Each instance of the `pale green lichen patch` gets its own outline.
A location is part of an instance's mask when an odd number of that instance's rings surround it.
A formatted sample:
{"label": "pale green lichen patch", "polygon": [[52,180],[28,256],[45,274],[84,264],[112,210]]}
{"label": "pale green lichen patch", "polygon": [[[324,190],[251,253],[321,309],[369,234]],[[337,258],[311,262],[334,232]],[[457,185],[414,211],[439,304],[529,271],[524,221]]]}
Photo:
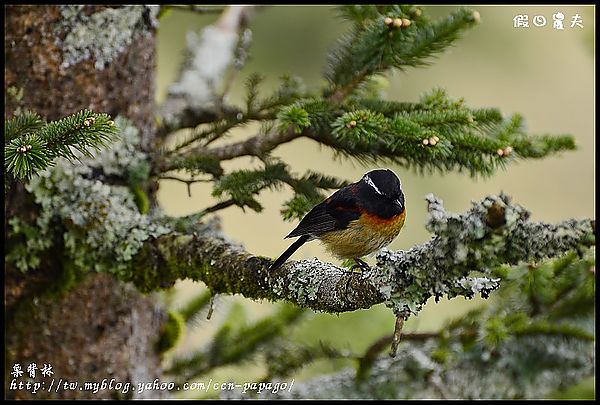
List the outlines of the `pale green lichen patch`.
{"label": "pale green lichen patch", "polygon": [[106,174],[104,170],[113,175],[126,176],[131,167],[146,159],[146,156],[135,148],[139,139],[136,130],[131,128],[125,119],[117,119],[116,123],[121,130],[121,138],[113,143],[111,148],[96,153],[95,159],[82,159],[79,164],[73,164],[63,159],[59,159],[54,167],[41,173],[30,181],[26,187],[41,207],[39,215],[36,221],[37,231],[26,244],[33,249],[28,253],[35,255],[41,253],[41,248],[48,248],[48,241],[58,222],[62,224],[65,253],[79,269],[86,271],[92,270],[120,274],[127,269],[131,260],[137,253],[147,239],[157,237],[170,231],[167,227],[155,224],[151,217],[139,213],[128,186],[108,185],[99,179]]}
{"label": "pale green lichen patch", "polygon": [[147,31],[141,29],[149,21],[151,25],[156,25],[157,6],[125,6],[121,8],[109,8],[87,15],[82,12],[84,6],[78,5],[60,6],[63,18],[57,27],[57,31],[66,31],[67,33],[63,40],[57,39],[57,44],[63,51],[63,61],[60,68],[65,69],[84,60],[94,58],[96,69],[102,70],[140,35]]}
{"label": "pale green lichen patch", "polygon": [[[485,297],[499,286],[499,279],[492,277],[492,271],[504,264],[518,264],[519,262],[559,256],[570,250],[580,250],[594,241],[593,232],[589,220],[568,220],[557,225],[528,222],[529,212],[521,206],[511,204],[507,195],[489,196],[478,202],[473,202],[473,207],[465,214],[455,214],[446,212],[440,200],[430,194],[426,198],[428,203],[429,217],[425,227],[436,235],[433,239],[406,252],[400,251],[394,252],[384,249],[377,256],[378,266],[385,271],[373,273],[373,282],[386,299],[386,304],[397,313],[417,313],[429,298],[433,297],[437,300],[443,296],[450,298],[460,295],[469,298],[478,293]],[[479,273],[473,278],[472,272]]]}
{"label": "pale green lichen patch", "polygon": [[[284,298],[289,298],[301,305],[305,305],[310,306],[316,302],[319,297],[319,290],[323,289],[329,292],[326,296],[330,296],[331,291],[335,291],[335,285],[329,285],[329,282],[334,282],[340,278],[344,270],[324,263],[316,259],[296,262],[292,265],[286,267],[286,277],[278,277],[271,285],[272,291],[276,296]],[[326,267],[327,278],[323,278],[323,267]]]}

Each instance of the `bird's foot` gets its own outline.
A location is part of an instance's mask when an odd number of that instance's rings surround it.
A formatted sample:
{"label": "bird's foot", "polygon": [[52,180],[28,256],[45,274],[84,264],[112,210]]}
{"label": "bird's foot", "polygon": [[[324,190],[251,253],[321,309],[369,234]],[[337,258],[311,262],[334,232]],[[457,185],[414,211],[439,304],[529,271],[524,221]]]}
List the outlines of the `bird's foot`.
{"label": "bird's foot", "polygon": [[371,270],[370,266],[365,262],[362,260],[358,258],[354,258],[355,263],[351,268],[352,272],[353,271],[356,269],[360,270],[360,272],[369,271]]}

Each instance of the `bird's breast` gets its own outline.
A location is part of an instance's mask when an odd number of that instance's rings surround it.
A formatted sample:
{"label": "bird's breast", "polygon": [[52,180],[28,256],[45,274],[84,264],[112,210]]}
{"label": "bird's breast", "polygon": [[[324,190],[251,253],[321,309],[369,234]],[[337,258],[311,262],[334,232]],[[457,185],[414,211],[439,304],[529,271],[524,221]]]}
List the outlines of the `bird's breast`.
{"label": "bird's breast", "polygon": [[347,228],[326,233],[318,237],[332,253],[337,256],[343,258],[358,258],[372,253],[390,244],[399,233],[404,223],[406,215],[406,209],[403,212],[390,218],[384,219],[376,216],[363,213],[360,218],[349,223]]}
{"label": "bird's breast", "polygon": [[365,213],[356,221],[361,223],[366,227],[372,230],[373,233],[379,234],[386,238],[390,238],[390,242],[398,235],[404,224],[406,216],[406,208],[402,212],[390,218],[382,218],[376,215]]}

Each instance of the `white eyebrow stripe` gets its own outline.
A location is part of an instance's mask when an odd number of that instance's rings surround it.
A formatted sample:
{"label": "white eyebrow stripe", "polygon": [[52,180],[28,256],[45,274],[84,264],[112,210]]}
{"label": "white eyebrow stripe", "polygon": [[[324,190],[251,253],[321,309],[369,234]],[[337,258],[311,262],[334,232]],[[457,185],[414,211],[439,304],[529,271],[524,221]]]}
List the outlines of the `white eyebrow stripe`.
{"label": "white eyebrow stripe", "polygon": [[375,190],[377,194],[383,195],[383,194],[377,187],[369,176],[365,176],[364,178],[366,183]]}

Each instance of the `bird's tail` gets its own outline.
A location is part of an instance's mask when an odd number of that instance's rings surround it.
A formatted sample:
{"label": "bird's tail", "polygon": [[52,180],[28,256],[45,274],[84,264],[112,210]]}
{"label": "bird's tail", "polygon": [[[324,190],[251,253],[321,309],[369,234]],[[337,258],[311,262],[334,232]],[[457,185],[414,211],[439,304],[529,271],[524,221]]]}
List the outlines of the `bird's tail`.
{"label": "bird's tail", "polygon": [[269,267],[269,271],[275,270],[281,266],[296,250],[306,242],[307,242],[311,235],[303,235],[291,245],[282,253],[278,259],[274,261],[272,265]]}

